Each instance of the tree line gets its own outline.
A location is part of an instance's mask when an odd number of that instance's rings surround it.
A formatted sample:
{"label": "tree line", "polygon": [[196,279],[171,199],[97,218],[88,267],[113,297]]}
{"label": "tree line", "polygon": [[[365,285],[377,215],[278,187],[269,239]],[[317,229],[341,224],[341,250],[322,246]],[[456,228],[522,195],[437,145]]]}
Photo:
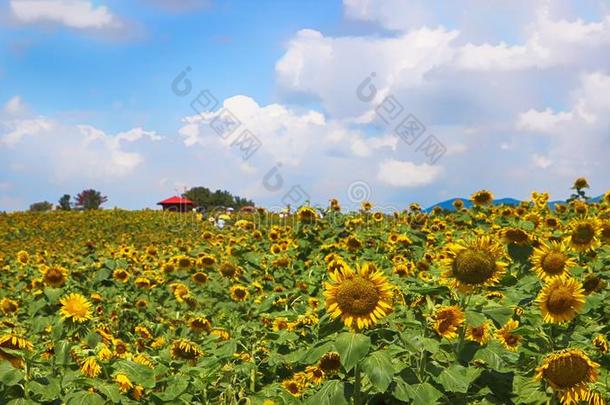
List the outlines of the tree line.
{"label": "tree line", "polygon": [[[72,200],[72,196],[68,194],[64,194],[58,201],[56,208],[58,210],[68,211],[73,210],[95,210],[100,208],[102,204],[106,203],[109,199],[99,191],[92,189],[88,189],[82,191],[75,196],[74,201]],[[53,204],[47,201],[40,202],[37,202],[30,205],[29,210],[33,212],[41,212],[48,211],[53,209]]]}
{"label": "tree line", "polygon": [[[203,208],[207,210],[217,207],[231,207],[235,209],[239,209],[245,206],[254,206],[254,201],[234,195],[225,190],[219,190],[213,191],[205,187],[198,186],[190,189],[183,194],[183,197],[187,198],[193,202],[195,206]],[[87,189],[77,194],[73,200],[71,195],[65,194],[59,199],[55,208],[58,210],[68,211],[73,210],[95,210],[100,208],[102,204],[107,202],[108,198],[99,191],[92,189]],[[51,202],[45,201],[30,204],[29,210],[35,212],[42,212],[51,210],[55,207]]]}

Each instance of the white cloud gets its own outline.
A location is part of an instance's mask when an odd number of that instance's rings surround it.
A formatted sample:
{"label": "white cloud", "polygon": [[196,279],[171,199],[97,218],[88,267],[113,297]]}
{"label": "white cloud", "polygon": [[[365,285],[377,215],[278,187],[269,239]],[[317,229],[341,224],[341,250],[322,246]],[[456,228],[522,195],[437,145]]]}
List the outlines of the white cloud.
{"label": "white cloud", "polygon": [[20,96],[14,96],[6,103],[4,107],[4,111],[8,114],[12,115],[16,115],[22,113],[23,113],[27,110]]}
{"label": "white cloud", "polygon": [[517,125],[517,130],[551,133],[567,122],[573,119],[573,112],[561,112],[555,113],[552,109],[548,108],[542,111],[538,111],[534,109],[531,109],[523,113],[519,114]]}
{"label": "white cloud", "polygon": [[535,166],[540,168],[545,169],[551,166],[553,162],[548,158],[544,156],[536,154],[532,154],[532,160]]}
{"label": "white cloud", "polygon": [[0,136],[0,146],[4,145],[10,147],[14,146],[20,142],[24,136],[35,135],[49,131],[54,128],[54,123],[52,120],[42,117],[38,117],[36,118],[29,118],[2,122],[3,126],[9,129],[6,133]]}
{"label": "white cloud", "polygon": [[406,161],[393,160],[389,159],[380,163],[377,175],[378,180],[389,185],[399,187],[415,187],[427,185],[432,183],[439,178],[443,169],[439,166],[430,165],[426,163],[419,165]]}
{"label": "white cloud", "polygon": [[100,29],[105,28],[119,24],[117,19],[106,6],[100,5],[96,5],[92,2],[87,0],[10,0],[10,5],[13,16],[19,21],[25,23],[54,23],[77,29]]}
{"label": "white cloud", "polygon": [[101,130],[89,125],[69,125],[47,117],[30,117],[12,118],[0,119],[0,128],[4,127],[5,131],[0,131],[0,153],[6,154],[5,161],[8,169],[16,172],[29,173],[41,171],[46,176],[50,173],[50,178],[60,182],[74,178],[88,179],[108,177],[112,178],[123,177],[131,173],[142,164],[144,159],[141,153],[129,150],[128,145],[141,141],[157,141],[162,138],[154,132],[136,128],[113,135],[108,134]]}

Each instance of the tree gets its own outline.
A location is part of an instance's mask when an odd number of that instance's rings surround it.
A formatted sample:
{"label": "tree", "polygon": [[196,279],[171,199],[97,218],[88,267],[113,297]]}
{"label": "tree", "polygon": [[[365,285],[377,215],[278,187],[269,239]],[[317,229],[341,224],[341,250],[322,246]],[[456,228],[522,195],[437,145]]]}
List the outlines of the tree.
{"label": "tree", "polygon": [[67,211],[71,210],[71,197],[69,194],[65,194],[59,199],[58,204],[58,208],[61,210]]}
{"label": "tree", "polygon": [[37,202],[30,205],[29,210],[32,212],[43,212],[52,210],[53,206],[54,205],[47,201],[42,201],[44,202]]}
{"label": "tree", "polygon": [[231,195],[227,190],[217,190],[213,192],[209,189],[205,187],[198,186],[190,189],[184,193],[184,197],[190,199],[196,206],[208,209],[219,206],[228,207],[232,207],[236,209],[243,207],[243,206],[254,205],[254,203],[250,200],[236,196]]}
{"label": "tree", "polygon": [[76,205],[83,208],[85,210],[94,210],[99,209],[101,205],[108,201],[108,197],[104,196],[98,191],[91,189],[87,189],[89,190],[84,190],[77,195],[76,200]]}

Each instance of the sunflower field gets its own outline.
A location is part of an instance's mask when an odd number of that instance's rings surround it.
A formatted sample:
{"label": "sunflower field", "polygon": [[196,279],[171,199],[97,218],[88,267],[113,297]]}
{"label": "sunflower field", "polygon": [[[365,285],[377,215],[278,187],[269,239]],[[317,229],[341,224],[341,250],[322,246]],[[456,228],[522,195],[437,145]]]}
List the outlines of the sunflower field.
{"label": "sunflower field", "polygon": [[532,193],[532,199],[517,206],[493,205],[490,191],[474,192],[470,209],[457,199],[451,211],[438,208],[426,213],[416,203],[401,212],[383,213],[367,202],[356,212],[343,212],[337,199],[325,208],[304,206],[288,217],[260,210],[250,214],[235,214],[222,230],[195,214],[121,210],[0,214],[0,404],[297,404],[328,405],[357,404],[605,404],[610,392],[608,337],[610,329],[610,192],[595,203],[579,194],[568,203],[549,205],[547,193]]}

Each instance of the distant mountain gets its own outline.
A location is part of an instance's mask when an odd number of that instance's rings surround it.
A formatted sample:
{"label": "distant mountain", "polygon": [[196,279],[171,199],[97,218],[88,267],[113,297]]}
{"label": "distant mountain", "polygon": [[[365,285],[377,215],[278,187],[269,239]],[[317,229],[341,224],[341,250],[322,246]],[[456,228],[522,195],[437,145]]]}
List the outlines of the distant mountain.
{"label": "distant mountain", "polygon": [[[454,198],[435,204],[429,207],[424,210],[425,212],[429,212],[433,210],[437,206],[450,211],[454,211],[455,209],[453,205],[453,202],[459,199],[463,201],[466,208],[470,208],[473,204],[471,200],[467,198]],[[514,206],[519,205],[522,201],[512,198],[502,198],[500,199],[495,199],[493,202],[494,205],[507,205]],[[589,199],[590,203],[598,202],[602,200],[603,196],[602,195]],[[566,201],[557,200],[547,203],[552,207],[556,204],[565,204]]]}

